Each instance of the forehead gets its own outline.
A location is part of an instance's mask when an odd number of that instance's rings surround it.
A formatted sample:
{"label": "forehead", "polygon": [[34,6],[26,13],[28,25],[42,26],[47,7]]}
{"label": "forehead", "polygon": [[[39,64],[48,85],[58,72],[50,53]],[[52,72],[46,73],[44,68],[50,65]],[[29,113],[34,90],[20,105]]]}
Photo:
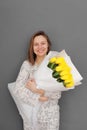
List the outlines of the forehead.
{"label": "forehead", "polygon": [[34,39],[34,42],[43,41],[47,41],[46,37],[42,35],[38,35],[40,36],[36,36]]}

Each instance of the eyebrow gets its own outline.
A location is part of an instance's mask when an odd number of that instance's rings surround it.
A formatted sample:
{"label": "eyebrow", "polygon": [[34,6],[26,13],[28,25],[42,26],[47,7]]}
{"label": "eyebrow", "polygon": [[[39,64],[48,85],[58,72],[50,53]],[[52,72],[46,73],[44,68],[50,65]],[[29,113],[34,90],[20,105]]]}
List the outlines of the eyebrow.
{"label": "eyebrow", "polygon": [[[43,42],[47,42],[47,40],[43,40],[45,41],[40,41]],[[35,42],[33,43],[37,43],[39,42]]]}

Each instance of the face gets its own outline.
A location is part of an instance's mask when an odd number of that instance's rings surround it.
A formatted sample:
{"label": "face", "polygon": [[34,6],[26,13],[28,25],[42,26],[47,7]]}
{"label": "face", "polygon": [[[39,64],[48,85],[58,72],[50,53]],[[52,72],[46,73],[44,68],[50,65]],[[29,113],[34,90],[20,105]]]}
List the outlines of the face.
{"label": "face", "polygon": [[43,57],[47,54],[48,48],[48,43],[45,37],[41,35],[40,36],[36,36],[34,39],[33,43],[33,47],[34,53],[35,53],[37,57]]}

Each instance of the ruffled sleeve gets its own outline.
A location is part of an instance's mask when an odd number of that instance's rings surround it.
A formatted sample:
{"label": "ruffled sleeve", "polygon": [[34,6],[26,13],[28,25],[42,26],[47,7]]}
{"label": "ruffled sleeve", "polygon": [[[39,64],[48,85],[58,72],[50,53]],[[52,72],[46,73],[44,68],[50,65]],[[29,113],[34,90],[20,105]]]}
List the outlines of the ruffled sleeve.
{"label": "ruffled sleeve", "polygon": [[27,87],[26,89],[26,85],[25,87],[27,80],[28,80],[30,75],[31,67],[30,63],[26,60],[27,61],[24,61],[21,67],[20,71],[16,80],[14,91],[15,94],[17,98],[19,98],[22,102],[32,105],[34,105],[38,103],[39,94],[32,93]]}

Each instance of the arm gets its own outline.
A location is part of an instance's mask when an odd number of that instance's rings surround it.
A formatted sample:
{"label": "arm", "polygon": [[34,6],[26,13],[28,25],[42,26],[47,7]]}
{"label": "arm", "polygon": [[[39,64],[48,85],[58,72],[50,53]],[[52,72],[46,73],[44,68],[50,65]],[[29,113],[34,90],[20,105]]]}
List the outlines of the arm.
{"label": "arm", "polygon": [[38,98],[41,96],[38,94],[34,94],[30,91],[28,90],[30,89],[26,88],[26,83],[29,77],[30,67],[29,63],[27,62],[29,61],[24,61],[21,67],[20,71],[16,80],[15,89],[14,87],[14,92],[17,98],[19,98],[22,102],[30,104],[32,104],[32,105],[38,102]]}
{"label": "arm", "polygon": [[30,79],[26,84],[26,87],[34,93],[39,94],[40,94],[39,101],[47,101],[48,99],[48,97],[44,96],[45,92],[43,89],[39,89],[36,87],[37,85],[35,80],[34,79]]}
{"label": "arm", "polygon": [[28,80],[26,84],[26,88],[27,88],[33,92],[34,93],[41,94],[39,95],[44,95],[45,91],[42,89],[38,89],[37,86],[36,81],[33,79],[29,79],[31,80]]}

